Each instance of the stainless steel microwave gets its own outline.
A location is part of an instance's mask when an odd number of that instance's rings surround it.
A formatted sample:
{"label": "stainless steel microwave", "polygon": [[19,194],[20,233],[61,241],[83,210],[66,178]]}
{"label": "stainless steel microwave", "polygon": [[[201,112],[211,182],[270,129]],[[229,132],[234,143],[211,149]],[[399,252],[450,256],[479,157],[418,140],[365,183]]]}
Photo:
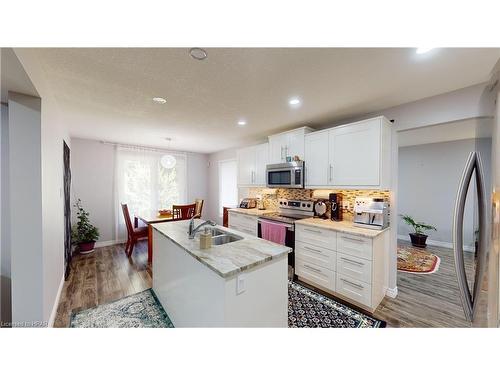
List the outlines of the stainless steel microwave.
{"label": "stainless steel microwave", "polygon": [[293,162],[278,164],[271,164],[266,166],[266,186],[270,188],[304,188],[304,178],[305,174],[304,169],[304,161],[297,161]]}

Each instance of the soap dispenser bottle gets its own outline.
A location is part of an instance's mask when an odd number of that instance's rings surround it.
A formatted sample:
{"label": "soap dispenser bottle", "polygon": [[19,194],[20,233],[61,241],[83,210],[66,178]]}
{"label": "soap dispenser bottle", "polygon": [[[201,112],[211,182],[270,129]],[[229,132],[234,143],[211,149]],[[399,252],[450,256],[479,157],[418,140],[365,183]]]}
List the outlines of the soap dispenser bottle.
{"label": "soap dispenser bottle", "polygon": [[211,247],[212,243],[212,234],[208,227],[204,227],[204,232],[200,234],[200,249],[205,250],[203,249],[208,249]]}

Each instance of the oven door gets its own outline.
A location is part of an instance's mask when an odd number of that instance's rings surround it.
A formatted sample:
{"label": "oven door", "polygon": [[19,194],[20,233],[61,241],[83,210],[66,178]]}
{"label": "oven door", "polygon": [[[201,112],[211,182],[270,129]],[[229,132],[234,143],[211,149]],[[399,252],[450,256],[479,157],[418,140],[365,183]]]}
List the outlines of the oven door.
{"label": "oven door", "polygon": [[[293,279],[295,276],[294,267],[295,269],[295,233],[293,224],[287,224],[283,223],[287,228],[285,240],[285,246],[292,248],[292,252],[288,254],[288,261],[289,269],[289,278]],[[261,222],[268,220],[259,218],[258,221],[258,237],[263,239],[262,235]],[[271,222],[276,223],[276,220]]]}
{"label": "oven door", "polygon": [[270,188],[304,188],[304,175],[302,167],[286,167],[288,168],[267,169],[266,178],[266,186]]}

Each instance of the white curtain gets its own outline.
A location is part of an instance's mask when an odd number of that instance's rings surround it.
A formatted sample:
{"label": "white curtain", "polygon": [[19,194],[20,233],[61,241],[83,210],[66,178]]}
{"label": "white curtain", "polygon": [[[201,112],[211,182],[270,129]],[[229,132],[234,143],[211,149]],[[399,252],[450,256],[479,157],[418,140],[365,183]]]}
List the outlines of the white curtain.
{"label": "white curtain", "polygon": [[[121,239],[126,238],[126,230],[121,203],[127,203],[129,210],[132,221],[135,213],[153,213],[160,209],[171,209],[173,204],[186,204],[187,194],[187,158],[185,153],[173,153],[133,147],[116,146],[115,179],[115,191],[117,216],[116,231],[116,238]],[[175,160],[175,165],[172,167],[164,161],[171,162]]]}

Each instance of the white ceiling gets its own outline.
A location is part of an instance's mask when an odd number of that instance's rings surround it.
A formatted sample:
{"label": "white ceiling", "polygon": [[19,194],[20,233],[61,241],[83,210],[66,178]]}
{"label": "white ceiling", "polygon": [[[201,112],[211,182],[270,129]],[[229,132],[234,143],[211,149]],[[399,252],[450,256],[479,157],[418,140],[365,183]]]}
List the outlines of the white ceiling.
{"label": "white ceiling", "polygon": [[1,63],[0,84],[1,88],[0,93],[0,98],[1,102],[8,103],[8,92],[10,91],[32,96],[38,96],[38,93],[22,66],[14,52],[11,48],[1,48]]}
{"label": "white ceiling", "polygon": [[[256,142],[275,132],[303,125],[322,126],[348,117],[371,112],[462,88],[486,81],[493,66],[500,57],[500,49],[436,49],[424,55],[417,55],[414,49],[391,48],[377,49],[372,48],[352,49],[317,48],[278,49],[209,48],[207,60],[197,61],[189,56],[188,48],[108,49],[32,49],[29,54],[41,64],[61,112],[61,117],[69,127],[71,136],[124,143],[138,144],[198,152],[211,152]],[[296,110],[288,107],[288,98],[299,95],[304,104]],[[154,104],[151,99],[156,96],[165,97],[168,102],[163,105]],[[245,118],[249,125],[240,129],[235,125],[240,118]],[[172,138],[171,145],[164,137]]]}

